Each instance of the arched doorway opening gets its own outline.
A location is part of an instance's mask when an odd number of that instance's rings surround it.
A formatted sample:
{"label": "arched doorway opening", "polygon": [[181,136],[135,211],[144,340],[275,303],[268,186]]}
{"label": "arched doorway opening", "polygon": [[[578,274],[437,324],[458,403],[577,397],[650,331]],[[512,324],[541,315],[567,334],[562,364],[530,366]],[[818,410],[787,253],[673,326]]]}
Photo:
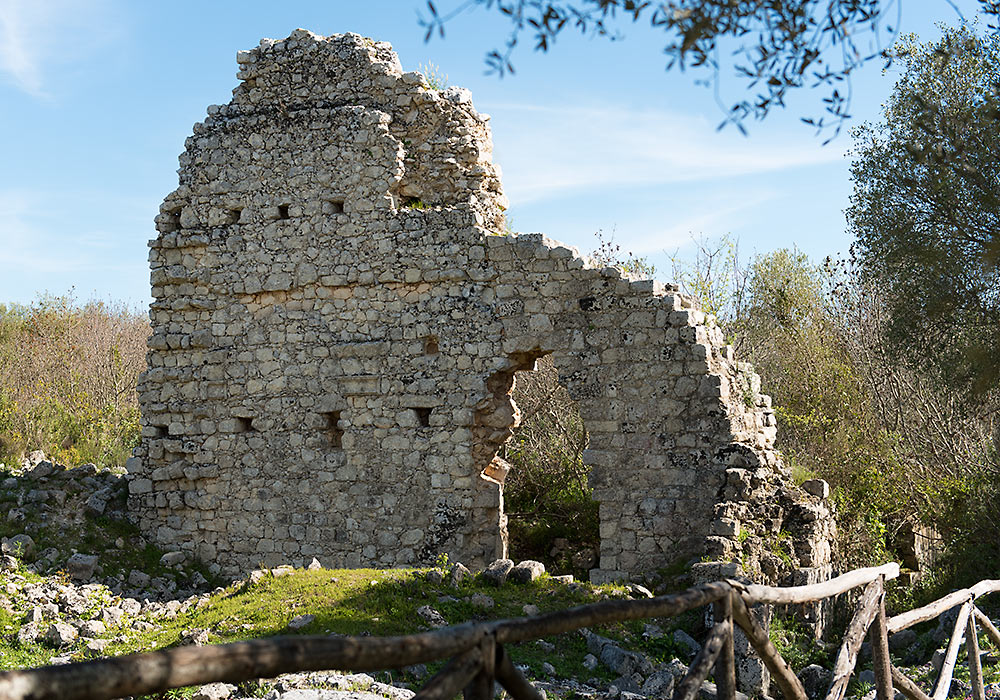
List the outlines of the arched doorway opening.
{"label": "arched doorway opening", "polygon": [[534,364],[534,370],[528,368],[515,372],[512,397],[520,415],[511,437],[501,446],[500,455],[510,468],[504,483],[504,503],[508,521],[509,557],[515,560],[531,559],[542,561],[551,574],[571,574],[586,581],[591,569],[597,567],[600,548],[600,532],[598,506],[588,482],[589,468],[583,463],[583,453],[588,443],[588,436],[579,408],[562,384],[551,355],[543,355]]}

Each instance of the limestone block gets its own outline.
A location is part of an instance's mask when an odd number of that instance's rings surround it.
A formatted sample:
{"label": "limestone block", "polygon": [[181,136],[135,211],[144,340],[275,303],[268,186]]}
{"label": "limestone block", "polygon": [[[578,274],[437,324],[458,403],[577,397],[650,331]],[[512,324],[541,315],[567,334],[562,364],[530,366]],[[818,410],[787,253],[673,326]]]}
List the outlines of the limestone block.
{"label": "limestone block", "polygon": [[511,569],[508,576],[511,581],[517,583],[528,583],[535,580],[545,572],[545,566],[541,562],[530,560],[526,560],[519,563]]}
{"label": "limestone block", "polygon": [[827,481],[820,479],[810,479],[802,483],[802,488],[807,492],[822,499],[828,498],[830,494],[830,488]]}
{"label": "limestone block", "polygon": [[89,555],[81,553],[77,553],[72,555],[66,562],[66,566],[67,572],[72,579],[77,580],[88,580],[92,578],[98,565],[98,557],[95,555]]}

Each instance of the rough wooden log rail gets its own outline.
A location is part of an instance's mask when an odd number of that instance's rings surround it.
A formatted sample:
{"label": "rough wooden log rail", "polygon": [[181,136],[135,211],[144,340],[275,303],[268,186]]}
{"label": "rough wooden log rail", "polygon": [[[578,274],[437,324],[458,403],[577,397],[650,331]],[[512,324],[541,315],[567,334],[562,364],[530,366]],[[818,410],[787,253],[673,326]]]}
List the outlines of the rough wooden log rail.
{"label": "rough wooden log rail", "polygon": [[[973,700],[984,700],[985,693],[980,662],[976,622],[980,624],[992,643],[1000,650],[1000,633],[986,615],[977,608],[974,602],[981,596],[1000,591],[1000,580],[984,580],[969,588],[958,590],[922,607],[902,613],[886,621],[886,634],[892,634],[933,618],[958,606],[959,610],[945,654],[944,660],[933,690],[933,694],[929,695],[898,669],[890,665],[891,678],[896,688],[910,700],[944,700],[948,697],[963,638],[966,646]],[[884,659],[883,663],[889,664],[888,652],[879,650]]]}
{"label": "rough wooden log rail", "polygon": [[[713,671],[720,700],[735,700],[736,692],[732,633],[738,625],[771,673],[786,700],[807,700],[804,688],[749,609],[754,605],[813,603],[864,586],[858,609],[848,628],[837,660],[827,700],[842,700],[866,632],[872,644],[879,700],[889,700],[894,694],[893,685],[911,700],[941,700],[947,695],[962,638],[966,634],[975,700],[983,698],[982,679],[975,633],[977,622],[996,646],[1000,647],[1000,632],[974,604],[977,597],[1000,590],[1000,581],[987,581],[950,594],[933,603],[886,620],[884,606],[885,581],[898,577],[899,565],[894,563],[856,570],[822,583],[784,588],[742,584],[732,579],[699,585],[682,592],[649,599],[600,602],[533,617],[465,624],[406,636],[384,638],[308,636],[278,637],[204,647],[186,647],[79,663],[0,673],[0,700],[95,700],[153,693],[180,687],[220,681],[235,682],[295,672],[323,670],[368,671],[391,669],[451,658],[444,668],[417,693],[417,700],[449,700],[461,692],[467,700],[491,700],[496,681],[516,700],[541,700],[544,696],[515,668],[504,645],[570,632],[592,626],[637,619],[668,617],[713,604],[715,625],[684,679],[676,685],[675,700],[690,700]],[[930,697],[890,663],[887,635],[929,619],[957,606],[961,606],[941,674]]]}

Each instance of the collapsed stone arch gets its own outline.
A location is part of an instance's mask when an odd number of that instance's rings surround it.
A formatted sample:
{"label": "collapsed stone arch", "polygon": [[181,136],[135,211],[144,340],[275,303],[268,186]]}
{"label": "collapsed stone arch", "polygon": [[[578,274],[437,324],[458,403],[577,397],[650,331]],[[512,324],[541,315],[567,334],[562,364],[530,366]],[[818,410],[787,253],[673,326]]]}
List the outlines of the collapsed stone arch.
{"label": "collapsed stone arch", "polygon": [[322,37],[300,30],[239,55],[241,83],[229,104],[211,108],[181,155],[180,185],[163,203],[151,247],[152,323],[148,371],[141,377],[142,440],[131,463],[130,505],[142,528],[164,545],[191,551],[226,571],[318,557],[336,566],[427,564],[441,552],[480,568],[504,552],[501,465],[495,456],[517,418],[508,393],[514,373],[550,353],[571,396],[579,404],[591,441],[585,456],[601,511],[601,560],[593,580],[619,579],[706,553],[720,561],[747,561],[740,524],[760,532],[792,521],[804,506],[813,509],[799,563],[816,571],[829,567],[829,512],[787,484],[774,445],[775,419],[752,368],[736,361],[714,321],[676,288],[595,266],[575,250],[538,234],[502,235],[505,201],[492,154],[487,117],[476,113],[466,90],[432,91],[418,73],[403,73],[390,46],[350,34]]}

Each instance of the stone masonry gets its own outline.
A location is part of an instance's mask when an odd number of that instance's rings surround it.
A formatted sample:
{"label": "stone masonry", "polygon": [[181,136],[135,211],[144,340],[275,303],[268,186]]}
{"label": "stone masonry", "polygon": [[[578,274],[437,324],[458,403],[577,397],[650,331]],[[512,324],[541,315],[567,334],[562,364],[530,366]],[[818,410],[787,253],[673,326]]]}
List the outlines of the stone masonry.
{"label": "stone masonry", "polygon": [[767,541],[796,524],[791,567],[828,573],[832,522],[823,500],[790,486],[774,450],[775,418],[752,367],[736,361],[715,322],[673,286],[630,279],[615,268],[598,268],[576,251],[538,234],[504,235],[504,200],[486,115],[477,114],[467,90],[432,90],[419,72],[404,73],[390,46],[351,34],[323,37],[300,30],[237,55],[240,83],[228,105],[210,107],[180,156],[180,185],[162,204],[150,253],[152,294],[149,368],[140,381],[143,437],[130,464],[130,507],[144,531],[165,546],[190,552],[226,571],[319,559],[333,567],[425,565],[442,552],[478,568],[507,553],[502,481],[508,466],[495,456],[519,418],[510,396],[514,374],[550,354],[562,382],[580,408],[590,440],[585,456],[600,509],[601,554],[594,581],[616,579],[705,555],[768,573]]}

